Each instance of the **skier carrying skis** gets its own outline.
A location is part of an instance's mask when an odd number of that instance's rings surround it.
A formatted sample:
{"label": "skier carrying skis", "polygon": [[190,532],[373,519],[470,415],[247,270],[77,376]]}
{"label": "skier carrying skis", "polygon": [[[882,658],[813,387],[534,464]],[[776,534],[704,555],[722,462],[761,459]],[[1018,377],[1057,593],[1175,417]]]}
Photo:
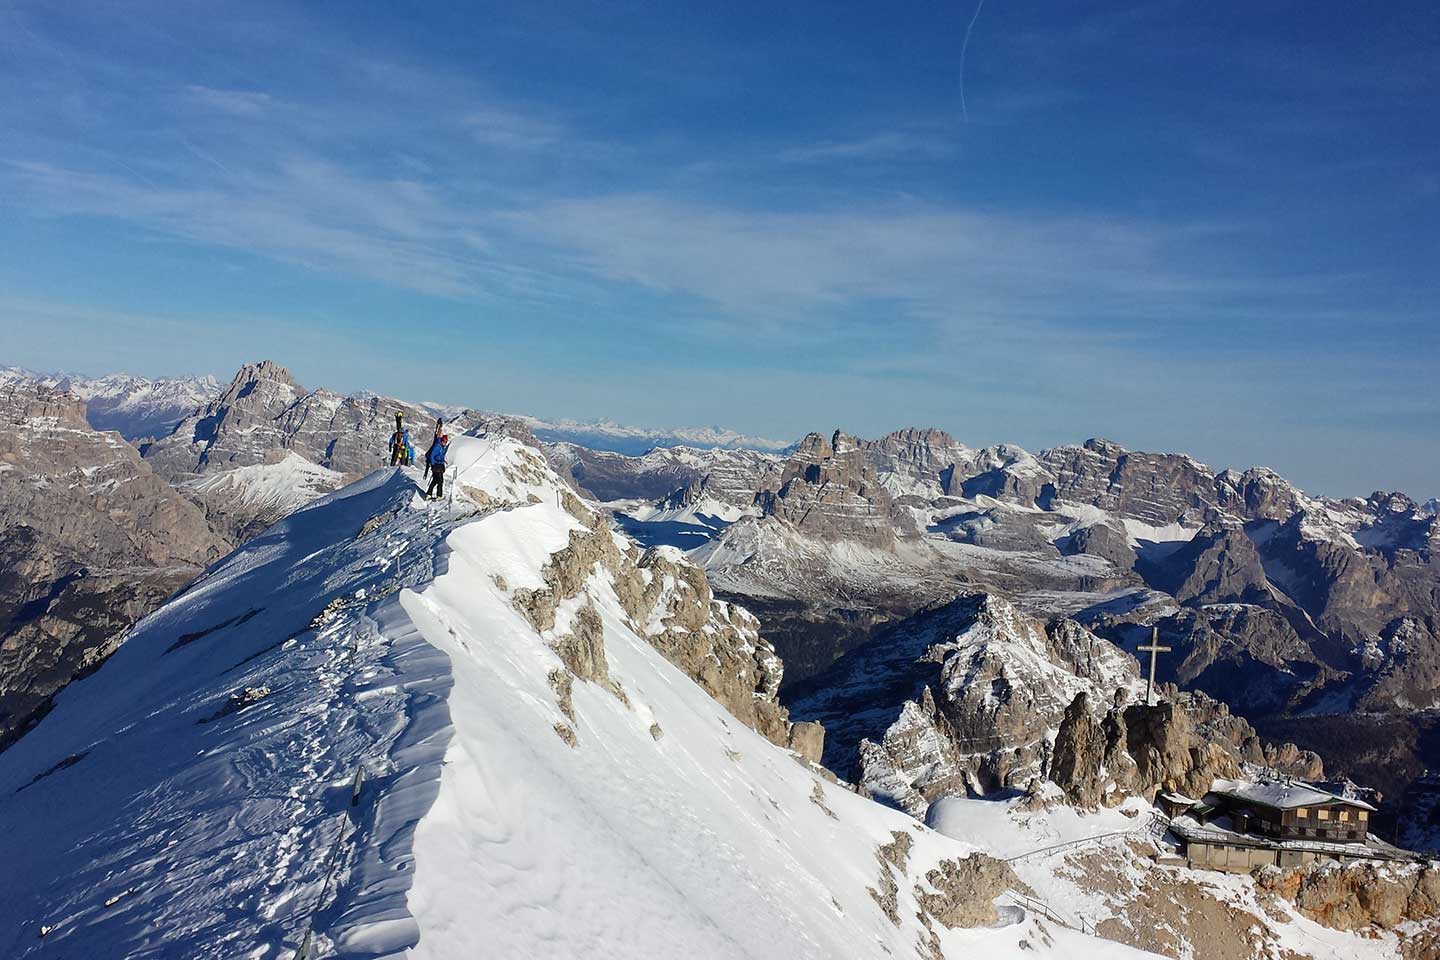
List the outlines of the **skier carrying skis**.
{"label": "skier carrying skis", "polygon": [[[414,458],[414,450],[408,435],[408,430],[401,427],[390,437],[391,457],[390,462],[391,466],[400,465],[410,465]],[[397,414],[397,423],[399,419]]]}
{"label": "skier carrying skis", "polygon": [[448,434],[439,431],[443,429],[437,425],[437,432],[431,446],[426,455],[426,463],[431,473],[431,480],[426,492],[426,499],[442,499],[444,492],[444,476],[449,439]]}

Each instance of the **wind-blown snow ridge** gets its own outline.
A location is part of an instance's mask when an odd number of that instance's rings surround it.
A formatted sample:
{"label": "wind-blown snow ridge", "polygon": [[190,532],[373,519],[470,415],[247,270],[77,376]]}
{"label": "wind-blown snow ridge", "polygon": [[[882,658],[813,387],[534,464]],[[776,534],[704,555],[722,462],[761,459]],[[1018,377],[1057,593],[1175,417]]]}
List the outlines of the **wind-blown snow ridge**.
{"label": "wind-blown snow ridge", "polygon": [[[312,921],[320,957],[900,957],[1005,957],[1022,955],[1112,958],[1136,953],[1013,913],[1009,927],[952,930],[921,918],[920,897],[934,894],[926,872],[973,849],[828,782],[731,716],[635,631],[600,565],[582,588],[602,622],[610,685],[576,681],[568,715],[550,684],[562,661],[513,603],[517,591],[541,586],[543,567],[580,521],[563,508],[559,479],[519,443],[457,437],[451,452],[460,491],[450,504],[419,502],[414,471],[382,470],[297,512],[213,567],[194,587],[142,622],[98,673],[65,689],[50,716],[0,759],[0,954],[7,956],[289,958]],[[904,866],[881,863],[876,852],[901,832],[912,838]],[[358,765],[368,772],[360,803],[350,811],[350,783]],[[891,913],[871,892],[895,880]],[[325,883],[330,849],[341,850],[333,888]],[[574,746],[556,734],[562,716],[573,722]],[[556,629],[576,613],[561,604]]]}

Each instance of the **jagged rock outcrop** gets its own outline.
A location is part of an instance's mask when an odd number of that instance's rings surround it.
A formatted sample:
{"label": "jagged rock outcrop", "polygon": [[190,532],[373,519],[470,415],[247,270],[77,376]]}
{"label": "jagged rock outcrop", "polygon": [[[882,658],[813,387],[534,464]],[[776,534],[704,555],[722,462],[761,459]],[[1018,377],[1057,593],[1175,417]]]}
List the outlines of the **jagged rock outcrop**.
{"label": "jagged rock outcrop", "polygon": [[816,724],[793,724],[777,698],[784,665],[760,636],[758,621],[744,609],[715,599],[701,569],[690,563],[676,549],[664,547],[643,551],[611,530],[605,518],[569,496],[565,506],[583,525],[571,531],[568,545],[552,555],[542,572],[544,587],[515,589],[512,603],[550,643],[575,678],[605,683],[603,627],[584,593],[592,577],[607,576],[633,628],[737,718],[777,744],[796,750],[808,759],[818,762],[823,745],[823,731]]}
{"label": "jagged rock outcrop", "polygon": [[1151,798],[1160,787],[1191,796],[1203,796],[1215,779],[1239,776],[1241,772],[1237,755],[1220,743],[1199,735],[1193,720],[1182,703],[1162,701],[1152,705],[1141,703],[1125,707],[1126,750],[1136,763],[1135,778],[1132,791]]}
{"label": "jagged rock outcrop", "polygon": [[1117,803],[1130,795],[1152,799],[1159,789],[1168,789],[1200,797],[1215,779],[1239,775],[1242,762],[1264,766],[1289,775],[1315,780],[1325,773],[1319,757],[1292,744],[1264,743],[1245,720],[1230,713],[1225,704],[1197,694],[1182,694],[1169,690],[1168,697],[1152,706],[1141,703],[1130,705],[1118,694],[1108,708],[1095,705],[1087,693],[1078,694],[1064,713],[1055,741],[1048,777],[1073,805],[1086,810]]}
{"label": "jagged rock outcrop", "polygon": [[1059,786],[1071,803],[1082,808],[1094,809],[1104,800],[1107,785],[1102,776],[1107,749],[1106,731],[1093,716],[1086,692],[1080,692],[1066,709],[1056,735],[1049,775],[1052,782]]}
{"label": "jagged rock outcrop", "polygon": [[1025,888],[1008,863],[982,853],[976,853],[965,858],[942,861],[926,874],[926,880],[933,893],[917,884],[916,896],[924,911],[948,928],[970,928],[993,925],[1000,918],[993,901],[1005,891]]}
{"label": "jagged rock outcrop", "polygon": [[[1341,930],[1357,930],[1371,927],[1390,931],[1410,921],[1423,921],[1440,917],[1440,871],[1433,867],[1361,862],[1341,865],[1332,861],[1319,861],[1305,866],[1286,869],[1267,867],[1255,872],[1258,887],[1295,904],[1303,915],[1326,926]],[[1440,946],[1440,939],[1432,939],[1431,946]]]}
{"label": "jagged rock outcrop", "polygon": [[757,493],[755,501],[765,515],[779,519],[802,533],[827,541],[849,541],[876,548],[892,547],[898,538],[918,536],[918,531],[905,521],[867,459],[865,451],[854,438],[837,431],[828,439],[814,432],[803,439],[794,453],[785,463],[776,482]]}
{"label": "jagged rock outcrop", "polygon": [[1093,438],[1078,446],[1063,446],[1041,452],[1038,460],[1053,477],[1054,495],[1066,501],[1093,505],[1114,513],[1158,525],[1181,522],[1199,525],[1216,509],[1215,476],[1208,468],[1187,456],[1130,451],[1111,441]]}
{"label": "jagged rock outcrop", "polygon": [[964,595],[886,631],[876,642],[846,657],[811,684],[815,692],[792,702],[794,716],[820,720],[827,728],[826,763],[843,775],[850,775],[874,795],[920,817],[933,799],[951,793],[983,793],[1006,787],[1022,788],[1047,768],[1053,739],[1066,708],[1081,691],[1109,703],[1117,689],[1139,690],[1138,670],[1132,657],[1073,622],[1063,620],[1046,627],[997,596],[977,593]]}
{"label": "jagged rock outcrop", "polygon": [[0,718],[0,745],[46,706],[48,698],[77,674],[93,668],[112,651],[126,628],[200,573],[202,567],[229,549],[225,539],[211,531],[202,512],[163,481],[118,434],[95,431],[87,422],[83,400],[31,382],[0,387],[0,560]]}
{"label": "jagged rock outcrop", "polygon": [[[289,450],[311,462],[351,478],[389,463],[388,439],[394,428],[394,413],[401,412],[416,450],[425,450],[437,415],[429,409],[388,397],[367,393],[344,396],[325,389],[305,390],[285,368],[268,360],[244,365],[219,395],[181,422],[170,435],[145,446],[142,453],[157,473],[176,483],[221,470],[279,462]],[[482,429],[513,437],[538,448],[538,443],[519,419],[466,410],[446,416],[446,428],[452,435]]]}
{"label": "jagged rock outcrop", "polygon": [[1223,470],[1215,479],[1216,503],[1222,511],[1251,519],[1284,520],[1303,508],[1306,500],[1293,485],[1270,469],[1253,467],[1241,472]]}
{"label": "jagged rock outcrop", "polygon": [[285,447],[285,435],[277,421],[306,392],[283,367],[270,361],[243,365],[230,383],[218,396],[177,425],[172,434],[147,446],[143,453],[153,470],[169,479],[176,480],[210,470],[267,462],[272,453]]}
{"label": "jagged rock outcrop", "polygon": [[1141,569],[1150,585],[1171,595],[1179,602],[1192,605],[1222,603],[1264,603],[1273,597],[1257,550],[1242,528],[1234,524],[1212,523],[1204,527],[1190,540],[1160,563],[1142,565]]}
{"label": "jagged rock outcrop", "polygon": [[859,442],[881,483],[894,498],[913,497],[928,501],[951,492],[952,482],[958,492],[957,472],[963,477],[976,453],[943,431],[931,428],[920,429],[908,428],[892,432],[877,440]]}

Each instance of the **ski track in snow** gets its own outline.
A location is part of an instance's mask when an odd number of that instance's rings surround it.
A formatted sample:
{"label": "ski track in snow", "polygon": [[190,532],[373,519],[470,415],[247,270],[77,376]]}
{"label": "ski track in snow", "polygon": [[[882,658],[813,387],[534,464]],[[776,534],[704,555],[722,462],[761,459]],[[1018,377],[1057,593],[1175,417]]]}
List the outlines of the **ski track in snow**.
{"label": "ski track in snow", "polygon": [[[0,809],[8,828],[0,844],[0,955],[275,958],[292,954],[311,912],[321,908],[317,923],[346,936],[384,916],[388,937],[369,937],[392,948],[418,935],[413,921],[399,923],[410,876],[409,834],[433,798],[448,733],[449,662],[408,622],[397,592],[444,573],[444,549],[431,511],[409,512],[418,476],[385,471],[293,515],[215,567],[186,593],[143,622],[100,673],[62,692],[53,717],[5,754],[0,770]],[[330,847],[342,826],[369,837],[357,860],[344,851],[335,903],[319,904]],[[365,797],[382,796],[381,803],[361,803],[349,823],[350,780],[361,763],[366,766]],[[269,696],[224,716],[230,693],[268,686]],[[177,633],[240,619],[258,609],[249,619],[175,645]],[[363,539],[352,539],[367,519],[387,512],[398,518]],[[341,606],[321,627],[305,629],[329,600]],[[49,841],[57,835],[84,838],[68,848]],[[64,770],[42,775],[59,760],[81,757]],[[437,504],[443,528],[459,519]]]}

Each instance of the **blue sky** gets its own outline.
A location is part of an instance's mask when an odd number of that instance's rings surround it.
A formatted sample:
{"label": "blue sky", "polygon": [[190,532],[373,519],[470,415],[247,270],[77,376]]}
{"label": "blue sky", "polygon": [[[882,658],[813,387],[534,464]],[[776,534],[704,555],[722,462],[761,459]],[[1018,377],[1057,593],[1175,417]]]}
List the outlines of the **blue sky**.
{"label": "blue sky", "polygon": [[602,417],[660,427],[710,422],[781,439],[836,426],[868,436],[908,424],[941,426],[970,444],[1011,441],[1033,448],[1099,435],[1139,448],[1189,451],[1216,466],[1270,465],[1315,492],[1348,495],[1398,487],[1423,498],[1440,493],[1440,56],[1440,10],[1429,4],[986,3],[959,67],[973,5],[652,3],[463,5],[428,4],[0,3],[0,361],[47,369],[229,375],[242,360],[267,357],[289,365],[301,382],[553,416]]}

